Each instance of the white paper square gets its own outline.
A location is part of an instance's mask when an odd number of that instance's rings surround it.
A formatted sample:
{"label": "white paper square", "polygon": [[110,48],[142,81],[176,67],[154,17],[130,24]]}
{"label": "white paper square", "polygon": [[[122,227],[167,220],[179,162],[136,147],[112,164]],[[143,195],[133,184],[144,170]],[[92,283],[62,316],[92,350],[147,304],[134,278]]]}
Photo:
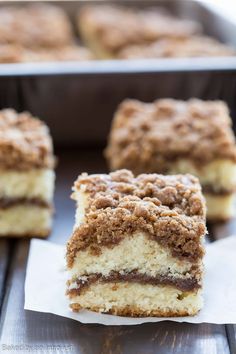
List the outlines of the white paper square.
{"label": "white paper square", "polygon": [[25,309],[34,311],[50,313],[77,320],[83,323],[94,323],[108,325],[134,325],[149,322],[157,322],[168,320],[179,322],[198,323],[210,323],[221,324],[236,323],[236,236],[232,236],[208,245],[205,259],[204,302],[204,307],[197,316],[172,318],[155,318],[151,317],[143,318],[130,318],[96,313],[89,311],[82,311],[78,313],[72,312],[69,307],[69,301],[65,295],[66,287],[66,282],[68,278],[65,265],[65,247],[46,241],[32,239],[31,244],[26,274],[25,289]]}

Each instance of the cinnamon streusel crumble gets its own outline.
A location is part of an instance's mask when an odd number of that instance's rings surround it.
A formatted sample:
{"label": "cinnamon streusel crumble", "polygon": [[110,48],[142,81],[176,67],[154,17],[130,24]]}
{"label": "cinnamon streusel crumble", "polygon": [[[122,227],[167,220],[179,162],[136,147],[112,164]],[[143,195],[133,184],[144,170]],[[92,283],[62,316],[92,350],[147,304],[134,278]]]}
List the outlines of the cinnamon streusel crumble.
{"label": "cinnamon streusel crumble", "polygon": [[235,56],[236,52],[233,48],[218,41],[212,38],[205,36],[192,36],[192,37],[181,39],[171,38],[167,38],[157,41],[151,43],[147,45],[131,45],[127,47],[120,51],[118,57],[122,59],[146,59],[163,58],[204,57],[210,57]]}
{"label": "cinnamon streusel crumble", "polygon": [[38,236],[43,237],[48,235],[51,229],[52,215],[52,204],[54,184],[54,171],[55,159],[53,155],[53,150],[52,141],[47,126],[40,120],[31,116],[29,112],[18,113],[12,109],[0,110],[0,236]]}
{"label": "cinnamon streusel crumble", "polygon": [[165,176],[154,174],[143,174],[136,177],[128,170],[121,170],[108,174],[91,175],[83,174],[75,181],[72,198],[77,202],[76,220],[73,233],[67,245],[67,265],[71,276],[68,282],[68,295],[71,301],[71,306],[73,310],[84,308],[96,311],[122,315],[137,316],[175,316],[195,314],[201,307],[202,265],[202,258],[204,254],[202,239],[206,233],[205,218],[205,204],[201,192],[201,188],[196,178],[190,175]]}
{"label": "cinnamon streusel crumble", "polygon": [[232,123],[227,105],[220,101],[205,101],[194,99],[187,101],[180,101],[172,99],[161,99],[151,103],[144,103],[133,100],[126,100],[119,107],[115,115],[110,134],[106,155],[111,169],[129,168],[136,174],[144,172],[151,172],[172,174],[181,173],[191,173],[200,179],[207,202],[209,219],[226,219],[234,215],[233,201],[236,184],[236,148],[235,139],[232,129]]}
{"label": "cinnamon streusel crumble", "polygon": [[78,17],[78,25],[80,33],[84,41],[94,52],[100,58],[115,58],[121,50],[133,44],[147,44],[159,39],[166,38],[185,38],[201,31],[201,26],[196,22],[188,20],[175,18],[161,9],[157,8],[149,8],[141,10],[118,6],[104,5],[98,5],[94,6],[86,6],[80,10]]}
{"label": "cinnamon streusel crumble", "polygon": [[71,24],[65,12],[58,7],[44,3],[38,4],[34,3],[29,5],[0,7],[0,44],[15,44],[23,46],[27,48],[44,47],[44,48],[57,47],[71,44],[73,41],[73,33]]}

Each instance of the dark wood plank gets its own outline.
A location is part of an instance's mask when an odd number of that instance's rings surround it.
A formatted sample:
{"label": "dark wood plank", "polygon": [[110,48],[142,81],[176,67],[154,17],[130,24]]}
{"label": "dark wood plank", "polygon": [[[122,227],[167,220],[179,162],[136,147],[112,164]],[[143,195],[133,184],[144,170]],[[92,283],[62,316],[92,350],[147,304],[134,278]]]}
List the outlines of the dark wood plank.
{"label": "dark wood plank", "polygon": [[236,218],[233,219],[225,223],[220,223],[212,225],[209,226],[210,234],[213,240],[218,240],[232,235],[236,234]]}
{"label": "dark wood plank", "polygon": [[2,239],[0,241],[0,311],[1,309],[2,302],[3,298],[3,295],[5,287],[5,280],[7,269],[9,255],[10,243],[8,240]]}
{"label": "dark wood plank", "polygon": [[23,294],[26,260],[28,252],[28,241],[19,241],[15,250],[14,259],[7,285],[7,292],[4,309],[4,317],[1,322],[1,342],[2,348],[10,348],[11,345],[16,347],[20,345],[25,350],[29,348],[36,353],[55,353],[55,348],[58,348],[58,353],[85,353],[116,354],[127,353],[132,354],[177,353],[181,354],[198,353],[229,353],[229,350],[224,326],[204,324],[200,325],[180,324],[169,322],[165,322],[158,324],[149,324],[127,327],[123,326],[119,327],[108,327],[96,325],[83,325],[71,320],[48,314],[44,314],[23,310],[24,295]]}
{"label": "dark wood plank", "polygon": [[[16,346],[20,345],[25,351],[29,348],[36,353],[60,353],[97,354],[152,354],[156,353],[165,354],[169,353],[182,354],[220,353],[229,354],[229,349],[225,326],[205,324],[198,325],[182,324],[167,322],[148,324],[137,326],[129,326],[109,327],[98,325],[84,325],[72,320],[49,314],[38,313],[29,311],[24,311],[23,307],[24,299],[24,283],[29,241],[18,241],[12,258],[12,262],[7,283],[7,289],[5,297],[0,328],[1,332],[1,345],[10,350],[10,345]],[[82,150],[72,152],[59,154],[60,162],[58,169],[57,190],[55,199],[57,212],[54,229],[50,239],[55,242],[63,243],[69,238],[74,217],[74,206],[68,197],[72,183],[77,173],[82,171],[95,172],[105,171],[105,164],[101,157],[101,151],[91,150],[86,153]]]}
{"label": "dark wood plank", "polygon": [[[236,218],[233,219],[226,223],[221,223],[213,225],[210,226],[210,233],[213,240],[219,240],[232,235],[235,235],[236,231]],[[236,354],[236,325],[228,324],[226,324],[225,327],[229,346],[231,354]]]}
{"label": "dark wood plank", "polygon": [[226,332],[229,346],[230,352],[231,354],[235,354],[236,352],[236,325],[228,325],[230,324],[226,325]]}

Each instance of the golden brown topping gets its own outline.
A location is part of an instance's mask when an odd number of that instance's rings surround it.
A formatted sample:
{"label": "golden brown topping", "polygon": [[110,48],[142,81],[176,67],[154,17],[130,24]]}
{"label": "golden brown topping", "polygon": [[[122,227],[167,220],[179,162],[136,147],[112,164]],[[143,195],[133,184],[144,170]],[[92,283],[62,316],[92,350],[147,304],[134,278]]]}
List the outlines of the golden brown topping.
{"label": "golden brown topping", "polygon": [[137,174],[143,171],[150,172],[164,173],[168,170],[174,160],[182,158],[190,158],[195,164],[205,164],[217,158],[224,158],[236,161],[236,151],[235,138],[231,126],[232,124],[226,104],[220,101],[204,101],[193,99],[186,102],[169,99],[160,99],[151,104],[144,103],[133,100],[126,100],[119,107],[115,115],[110,135],[109,142],[106,153],[111,169],[128,168]]}
{"label": "golden brown topping", "polygon": [[31,116],[28,112],[18,113],[11,109],[7,109],[0,111],[0,167],[11,169],[25,170],[33,168],[54,168],[54,162],[52,142],[47,126],[40,120]]}
{"label": "golden brown topping", "polygon": [[25,50],[23,54],[22,53],[21,61],[24,62],[37,62],[66,61],[85,61],[95,59],[90,51],[90,50],[84,47],[76,45],[70,45],[72,46],[68,46],[54,49],[55,48],[48,50]]}
{"label": "golden brown topping", "polygon": [[22,47],[18,45],[10,44],[3,44],[5,45],[0,44],[0,63],[6,63],[29,62],[40,62],[63,61],[85,61],[95,59],[89,49],[77,45],[73,45],[57,48],[41,49],[43,48],[37,49],[30,49]]}
{"label": "golden brown topping", "polygon": [[201,192],[201,188],[197,179],[190,175],[165,176],[154,174],[142,174],[135,178],[131,172],[126,170],[121,170],[105,175],[92,175],[82,174],[75,183],[73,197],[77,200],[79,192],[85,193],[88,199],[84,222],[76,229],[68,244],[67,260],[70,267],[77,251],[89,247],[91,252],[96,254],[100,252],[100,247],[104,246],[111,247],[120,241],[125,237],[138,231],[144,232],[161,244],[170,248],[173,256],[196,260],[204,254],[200,242],[200,238],[205,232],[205,204]]}
{"label": "golden brown topping", "polygon": [[162,10],[157,8],[152,8],[143,10],[131,9],[132,8],[105,5],[103,6],[99,5],[97,6],[87,6],[81,9],[79,16],[79,27],[81,27],[82,32],[88,32],[92,38],[92,36],[107,50],[115,54],[120,50],[128,45],[135,44],[149,43],[164,37],[179,38],[184,38],[200,31],[199,25],[195,22],[181,19],[181,20],[173,17]]}
{"label": "golden brown topping", "polygon": [[21,61],[22,51],[21,47],[17,46],[19,45],[4,44],[0,44],[0,63],[15,63]]}
{"label": "golden brown topping", "polygon": [[143,45],[132,45],[125,48],[119,52],[119,58],[124,59],[159,58],[194,57],[211,57],[228,56],[232,56],[236,55],[236,53],[234,49],[227,45],[225,45],[212,38],[205,36],[193,36],[189,38],[167,38],[153,42],[149,44]]}
{"label": "golden brown topping", "polygon": [[72,40],[72,29],[69,20],[62,9],[46,4],[34,4],[32,5],[17,7],[1,7],[0,12],[0,43],[4,44],[5,43],[18,44],[29,48],[36,47],[53,47],[71,44]]}

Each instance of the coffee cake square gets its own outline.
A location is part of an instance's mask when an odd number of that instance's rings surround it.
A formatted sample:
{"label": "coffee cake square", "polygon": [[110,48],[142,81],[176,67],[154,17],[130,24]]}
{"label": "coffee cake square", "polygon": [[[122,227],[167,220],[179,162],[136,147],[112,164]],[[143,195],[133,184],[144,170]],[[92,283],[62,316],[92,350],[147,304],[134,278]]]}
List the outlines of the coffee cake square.
{"label": "coffee cake square", "polygon": [[120,170],[109,174],[80,175],[74,185],[72,198],[77,202],[75,225],[73,233],[67,245],[67,265],[70,276],[67,292],[73,310],[88,309],[94,311],[127,316],[186,316],[195,314],[202,308],[202,276],[203,268],[202,259],[204,254],[203,239],[206,232],[205,219],[205,205],[198,180],[190,175],[165,176],[156,174],[142,174],[136,177],[128,170]]}
{"label": "coffee cake square", "polygon": [[224,44],[213,38],[206,36],[192,36],[188,38],[167,38],[156,41],[149,44],[131,45],[124,49],[120,51],[118,55],[120,59],[143,59],[166,58],[178,58],[187,57],[191,58],[196,57],[220,57],[235,56],[236,54],[235,50],[228,45]]}
{"label": "coffee cake square", "polygon": [[33,117],[28,112],[18,113],[11,109],[0,110],[0,236],[12,236],[16,237],[25,236],[33,236],[44,237],[48,235],[51,229],[52,217],[52,204],[55,174],[54,173],[54,160],[52,142],[47,126],[41,121]]}
{"label": "coffee cake square", "polygon": [[0,11],[0,44],[13,44],[22,46],[26,48],[48,48],[64,46],[70,44],[74,41],[72,26],[66,13],[59,7],[48,4],[46,3],[36,3],[27,5],[25,4],[21,6],[1,6]]}
{"label": "coffee cake square", "polygon": [[194,99],[187,101],[180,101],[172,99],[160,99],[152,103],[144,103],[134,100],[125,100],[119,107],[115,115],[110,134],[106,155],[111,170],[127,168],[138,174],[143,172],[168,174],[191,173],[199,178],[207,204],[207,216],[209,220],[226,220],[234,216],[235,212],[234,207],[236,180],[236,146],[234,134],[232,128],[232,123],[227,105],[220,101],[205,101]]}
{"label": "coffee cake square", "polygon": [[201,26],[196,22],[189,20],[176,18],[160,8],[135,9],[130,7],[109,5],[96,5],[92,6],[85,6],[80,9],[78,17],[78,26],[81,37],[86,44],[94,53],[97,57],[106,59],[119,57],[120,52],[131,45],[147,45],[157,40],[164,38],[185,38],[201,31]]}
{"label": "coffee cake square", "polygon": [[93,54],[86,48],[78,45],[62,46],[64,47],[46,49],[44,48],[31,49],[16,45],[12,44],[7,44],[1,45],[0,43],[0,63],[16,63],[20,62],[24,63],[29,62],[43,62],[74,61],[79,62],[86,61],[94,59]]}

